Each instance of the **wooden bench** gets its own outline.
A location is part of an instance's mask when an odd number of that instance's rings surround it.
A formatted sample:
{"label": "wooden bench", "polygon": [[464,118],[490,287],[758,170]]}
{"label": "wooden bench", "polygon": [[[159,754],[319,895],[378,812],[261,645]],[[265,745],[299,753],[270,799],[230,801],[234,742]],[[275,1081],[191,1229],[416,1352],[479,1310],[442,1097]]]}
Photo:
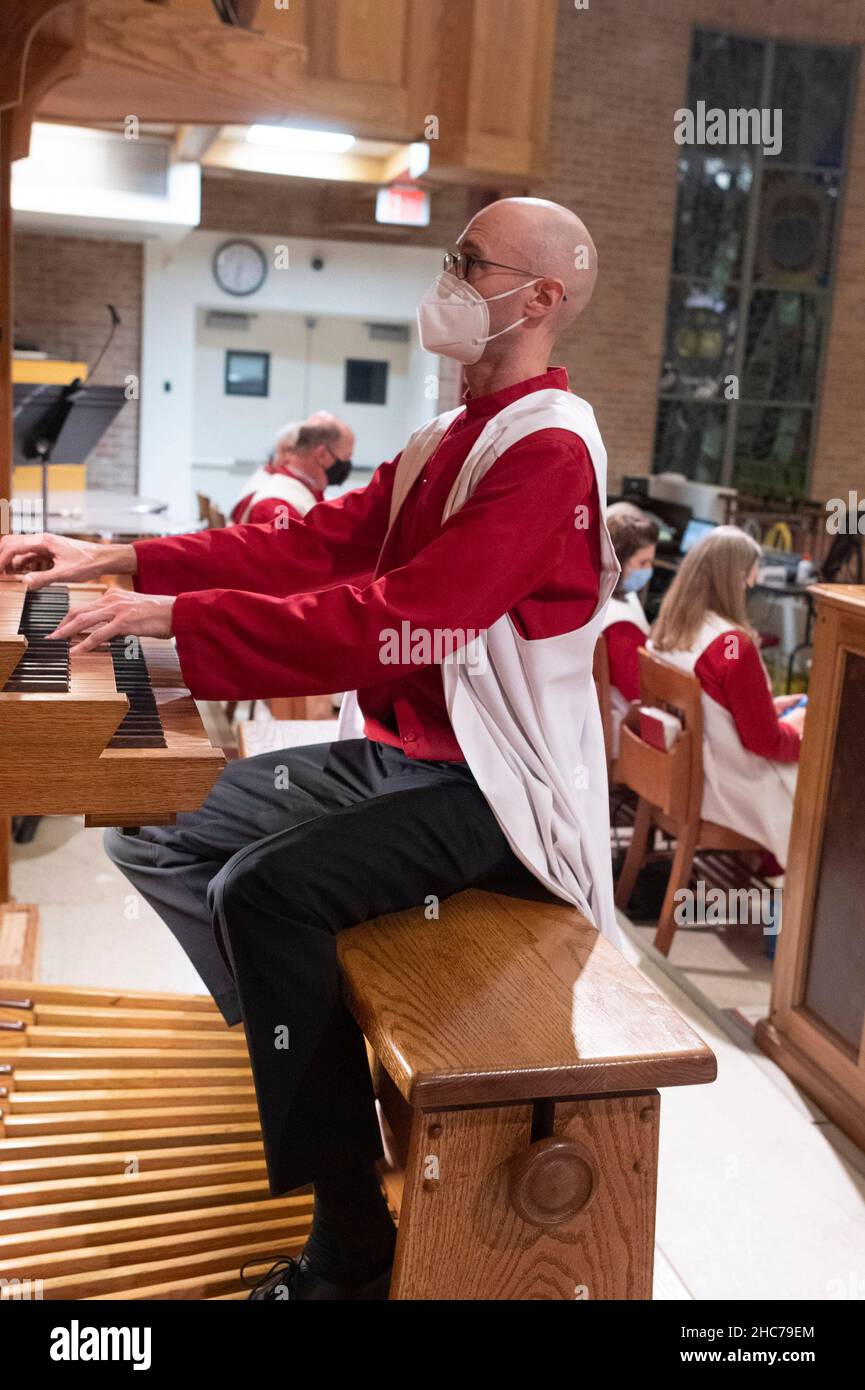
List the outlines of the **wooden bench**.
{"label": "wooden bench", "polygon": [[337,940],[347,1000],[374,1053],[374,1076],[389,1150],[382,1177],[400,1217],[392,1300],[651,1299],[660,1101],[657,1088],[711,1082],[717,1073],[713,1052],[633,967],[575,911],[563,904],[525,901],[472,890],[441,903],[439,919],[428,920],[425,908],[395,914],[341,933]]}

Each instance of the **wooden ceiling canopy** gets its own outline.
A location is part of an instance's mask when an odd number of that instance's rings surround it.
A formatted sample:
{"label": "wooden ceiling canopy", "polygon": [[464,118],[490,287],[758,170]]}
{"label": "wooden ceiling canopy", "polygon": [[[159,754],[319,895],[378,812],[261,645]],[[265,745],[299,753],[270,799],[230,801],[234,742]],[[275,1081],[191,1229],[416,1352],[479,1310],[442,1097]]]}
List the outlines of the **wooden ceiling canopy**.
{"label": "wooden ceiling canopy", "polygon": [[8,4],[0,15],[0,108],[11,146],[12,160],[25,156],[29,146],[29,129],[37,106],[55,82],[74,75],[80,70],[85,0],[22,0],[18,3]]}
{"label": "wooden ceiling canopy", "polygon": [[[27,129],[32,118],[84,124],[136,116],[142,121],[213,125],[287,121],[338,126],[361,137],[407,142],[425,137],[431,116],[439,123],[431,148],[431,178],[489,184],[538,177],[543,162],[556,14],[555,0],[291,0],[285,9],[268,0],[4,0],[0,28],[4,60],[0,88],[0,110],[15,108],[15,158],[27,152]],[[219,17],[228,12],[242,22],[232,26]]]}

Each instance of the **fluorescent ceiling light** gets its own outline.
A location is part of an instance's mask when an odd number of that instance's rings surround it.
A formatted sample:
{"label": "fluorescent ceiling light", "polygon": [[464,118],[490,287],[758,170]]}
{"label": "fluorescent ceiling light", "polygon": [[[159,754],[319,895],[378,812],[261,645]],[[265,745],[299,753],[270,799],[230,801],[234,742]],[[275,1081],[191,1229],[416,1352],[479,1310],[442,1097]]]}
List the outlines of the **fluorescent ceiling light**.
{"label": "fluorescent ceiling light", "polygon": [[428,141],[412,143],[409,148],[409,163],[408,168],[409,176],[413,179],[421,179],[427,172],[430,165],[430,146]]}
{"label": "fluorescent ceiling light", "polygon": [[309,151],[333,153],[345,153],[353,147],[356,142],[354,135],[336,132],[315,130],[293,127],[256,124],[248,128],[246,138],[249,143],[270,146],[299,151]]}

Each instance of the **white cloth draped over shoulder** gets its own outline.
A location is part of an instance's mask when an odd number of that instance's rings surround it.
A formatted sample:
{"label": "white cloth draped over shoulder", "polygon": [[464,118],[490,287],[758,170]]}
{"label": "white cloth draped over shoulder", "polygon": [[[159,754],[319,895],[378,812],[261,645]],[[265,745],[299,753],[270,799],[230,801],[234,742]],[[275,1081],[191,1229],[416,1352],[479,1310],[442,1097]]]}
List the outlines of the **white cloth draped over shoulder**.
{"label": "white cloth draped over shoulder", "polygon": [[[621,943],[613,902],[606,761],[601,720],[592,673],[594,648],[620,571],[603,513],[606,490],[606,453],[590,404],[568,392],[552,389],[531,393],[507,407],[489,421],[466,458],[445,505],[442,523],[463,506],[500,455],[529,435],[548,428],[565,429],[581,438],[592,460],[601,504],[601,576],[599,601],[590,620],[579,629],[541,640],[524,640],[507,613],[441,667],[446,705],[454,731],[468,765],[516,855],[549,890],[576,906],[615,944]],[[391,526],[417,477],[461,410],[443,415],[423,426],[410,438],[396,471],[390,519]],[[358,737],[356,697],[344,700],[339,736]],[[575,515],[575,526],[586,522]]]}
{"label": "white cloth draped over shoulder", "polygon": [[[704,790],[702,813],[704,819],[735,830],[770,850],[780,865],[786,866],[798,770],[798,764],[773,761],[752,752],[743,745],[731,713],[704,691],[702,697]],[[684,651],[662,651],[655,655],[692,674],[701,656],[718,637],[732,629],[730,623],[716,614],[709,613],[691,649]]]}
{"label": "white cloth draped over shoulder", "polygon": [[305,516],[319,500],[310,488],[300,479],[288,474],[279,472],[271,472],[263,467],[255,472],[245,485],[242,492],[233,505],[232,510],[246,497],[250,499],[237,524],[243,524],[247,522],[254,508],[259,502],[270,499],[275,499],[291,505],[301,516]]}

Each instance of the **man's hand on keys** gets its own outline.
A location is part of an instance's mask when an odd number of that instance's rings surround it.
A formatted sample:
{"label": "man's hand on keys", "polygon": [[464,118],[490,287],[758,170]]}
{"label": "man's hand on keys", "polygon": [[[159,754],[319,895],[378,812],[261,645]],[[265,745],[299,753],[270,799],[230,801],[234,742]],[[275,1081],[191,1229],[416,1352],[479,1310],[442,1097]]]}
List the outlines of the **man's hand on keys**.
{"label": "man's hand on keys", "polygon": [[137,559],[133,545],[93,543],[47,533],[0,536],[0,574],[24,574],[29,588],[38,589],[52,583],[84,582],[98,578],[102,573],[135,574],[137,567]]}
{"label": "man's hand on keys", "polygon": [[73,645],[80,653],[93,650],[115,637],[142,636],[169,638],[172,634],[173,596],[143,596],[113,587],[95,602],[70,612],[49,637],[60,639],[73,639]]}

